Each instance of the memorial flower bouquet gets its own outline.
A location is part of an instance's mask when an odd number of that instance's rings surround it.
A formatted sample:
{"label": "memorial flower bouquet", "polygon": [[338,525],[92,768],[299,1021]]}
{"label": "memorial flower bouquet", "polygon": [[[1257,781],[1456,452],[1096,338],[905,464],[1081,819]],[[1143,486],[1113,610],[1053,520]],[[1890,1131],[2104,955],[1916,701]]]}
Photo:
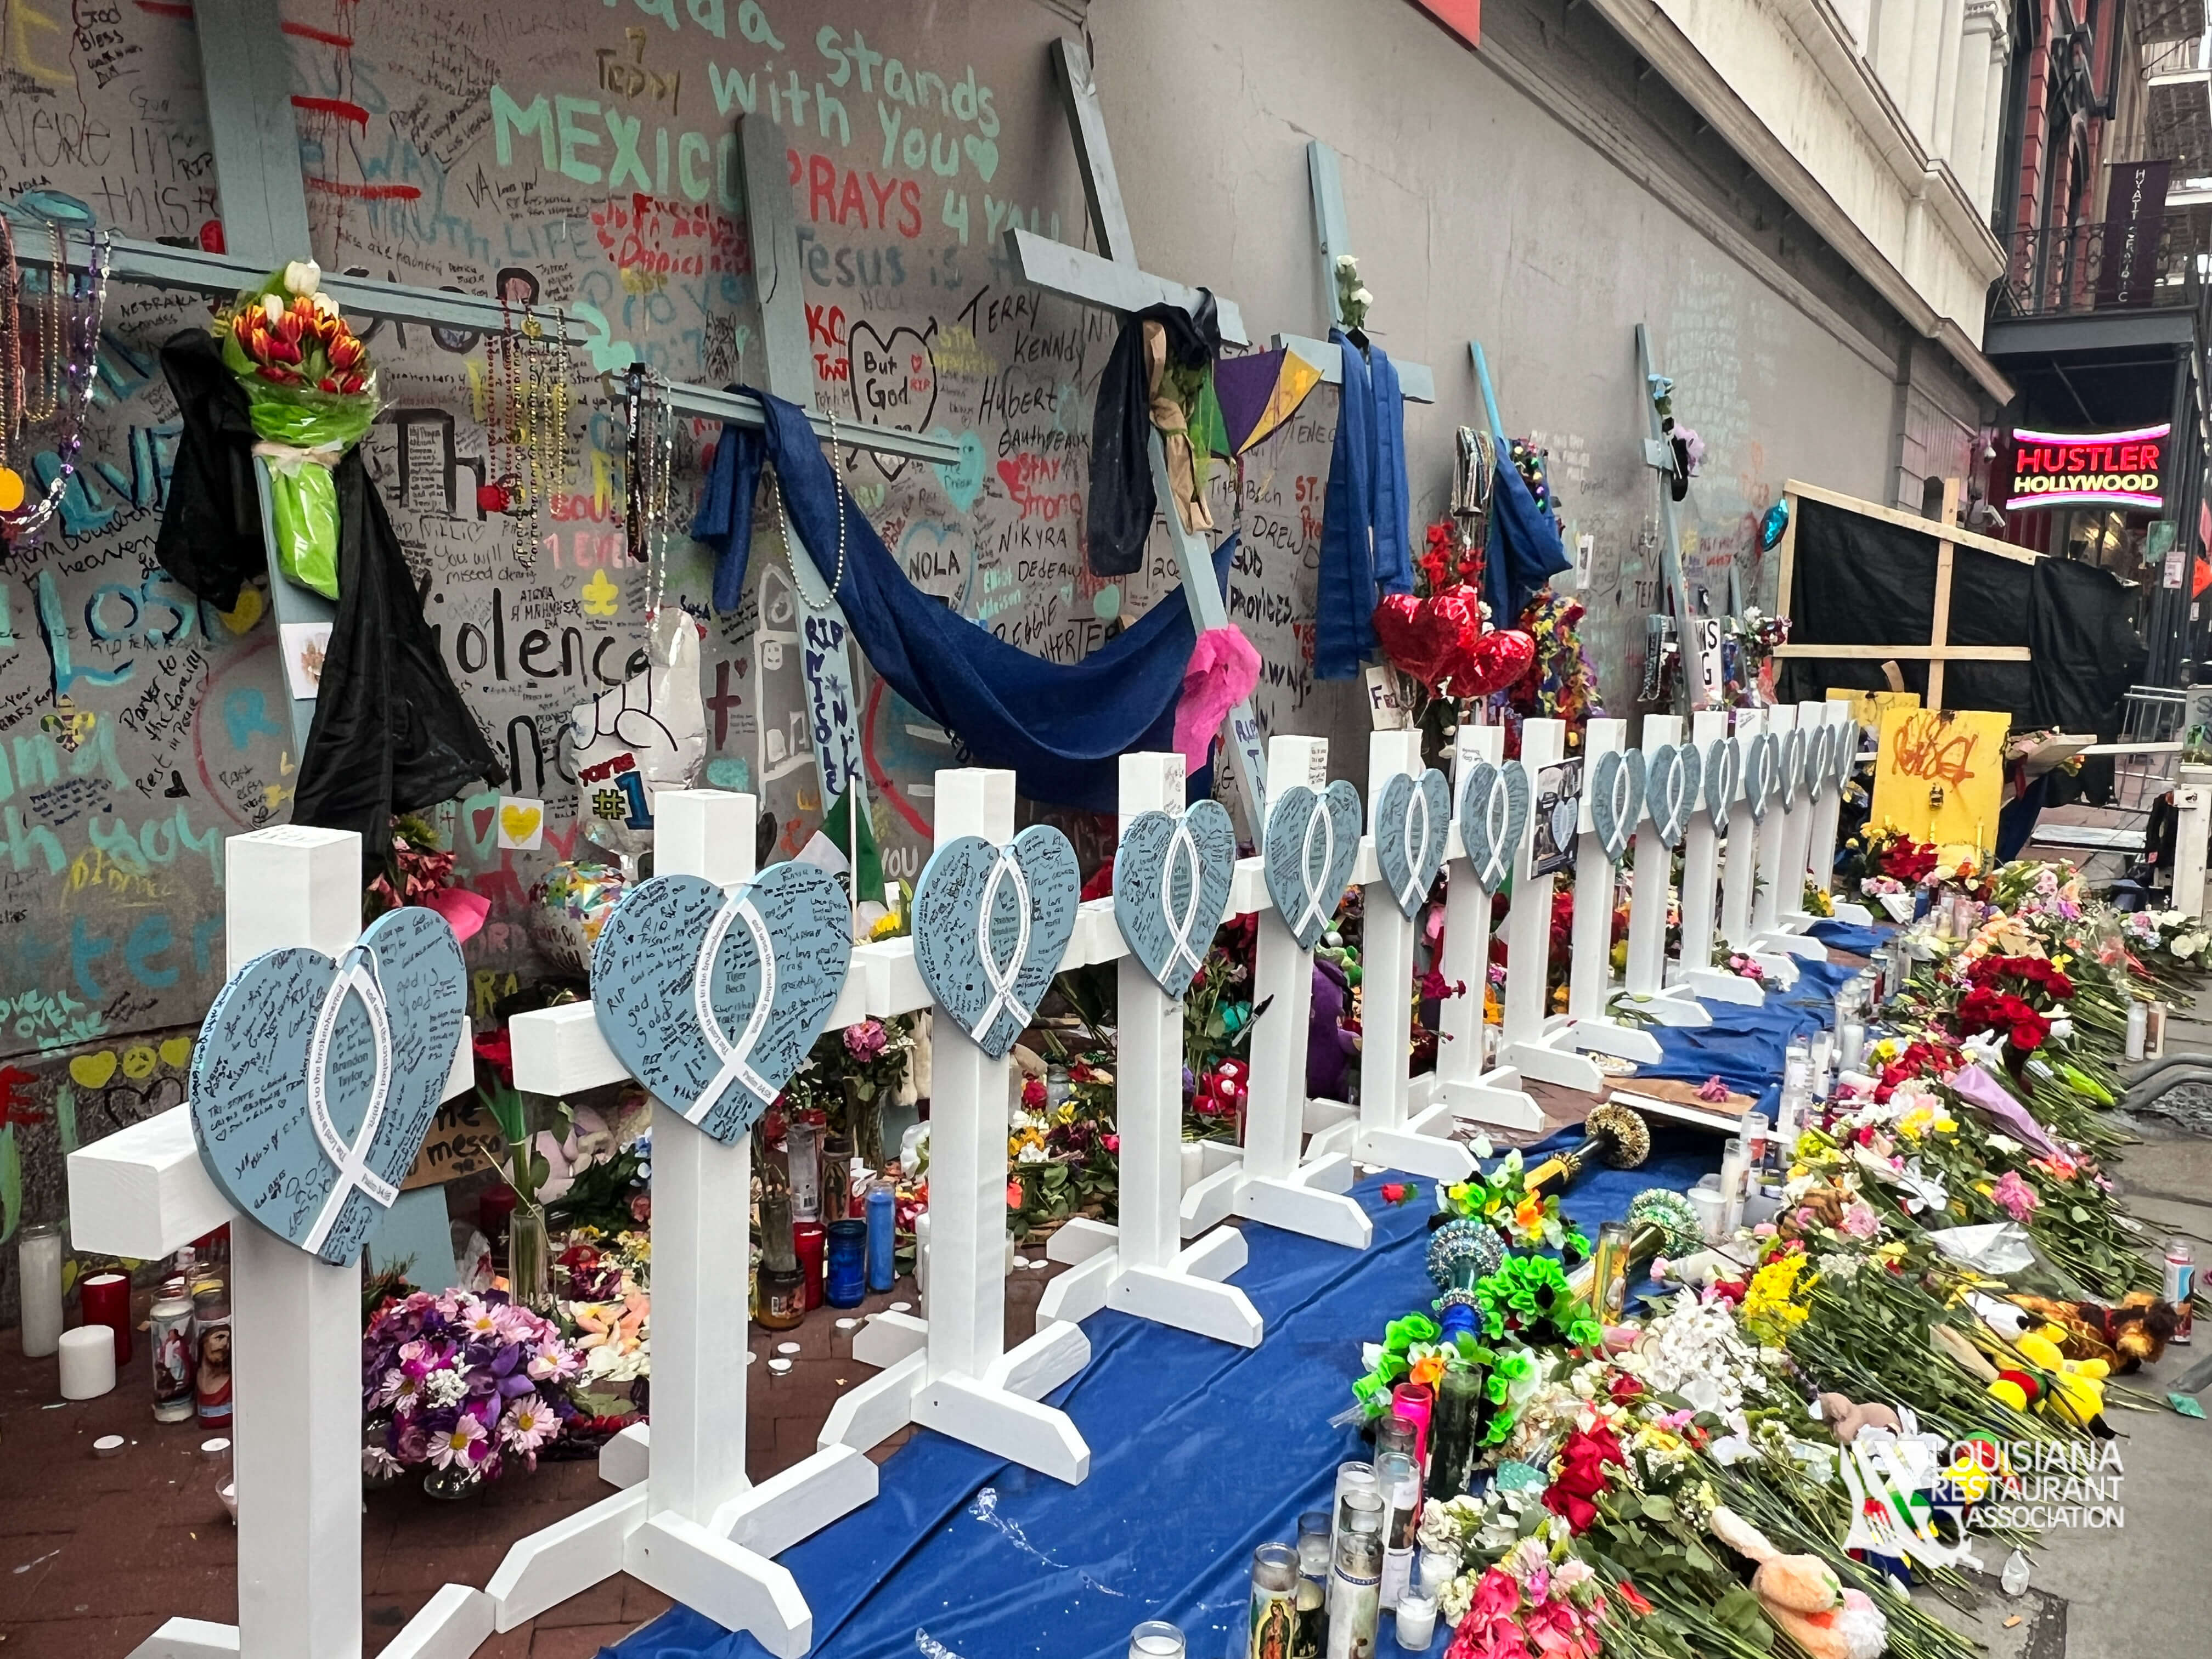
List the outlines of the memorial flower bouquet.
{"label": "memorial flower bouquet", "polygon": [[293,580],[332,600],[338,599],[338,513],[332,468],[368,431],[377,413],[376,372],[366,346],[348,325],[335,301],[320,289],[322,272],[313,259],[289,263],[217,315],[215,325],[223,359],[246,392],[251,422],[261,440],[254,450],[269,465],[270,503],[280,568]]}
{"label": "memorial flower bouquet", "polygon": [[630,1414],[645,1406],[644,1383],[650,1376],[650,1237],[641,1231],[608,1232],[594,1225],[575,1228],[555,1263],[556,1299],[550,1319],[579,1354],[581,1368],[569,1384],[570,1395],[596,1419]]}
{"label": "memorial flower bouquet", "polygon": [[[1525,1249],[1549,1249],[1565,1251],[1578,1258],[1589,1252],[1588,1240],[1561,1212],[1557,1194],[1530,1194],[1521,1150],[1510,1148],[1486,1174],[1479,1164],[1472,1178],[1443,1189],[1444,1205],[1457,1215],[1493,1226],[1509,1245]],[[1478,1158],[1489,1157],[1491,1149],[1486,1139],[1479,1137],[1474,1147]]]}
{"label": "memorial flower bouquet", "polygon": [[1018,1242],[1052,1230],[1073,1215],[1113,1222],[1118,1219],[1119,1136],[1116,1126],[1115,1077],[1100,1054],[1072,1057],[1066,1063],[1067,1093],[1057,1104],[1051,1103],[1046,1079],[1033,1076],[1024,1081],[1020,1114],[1009,1127],[1009,1227]]}
{"label": "memorial flower bouquet", "polygon": [[483,1481],[498,1479],[514,1462],[533,1469],[540,1449],[561,1437],[574,1411],[562,1387],[580,1374],[583,1361],[554,1324],[493,1291],[482,1295],[453,1290],[437,1296],[421,1291],[385,1305],[370,1320],[363,1341],[364,1473],[386,1478],[403,1468],[422,1468],[433,1495],[457,1496]]}

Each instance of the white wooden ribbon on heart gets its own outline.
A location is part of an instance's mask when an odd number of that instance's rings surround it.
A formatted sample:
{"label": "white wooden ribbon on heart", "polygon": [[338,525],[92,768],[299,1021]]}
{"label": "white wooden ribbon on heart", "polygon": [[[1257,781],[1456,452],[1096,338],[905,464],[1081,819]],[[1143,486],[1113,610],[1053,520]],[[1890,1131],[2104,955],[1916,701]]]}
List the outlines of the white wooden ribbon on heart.
{"label": "white wooden ribbon on heart", "polygon": [[[1304,829],[1301,842],[1299,871],[1301,902],[1298,915],[1287,920],[1292,935],[1303,937],[1310,924],[1325,931],[1333,919],[1340,895],[1327,890],[1327,873],[1335,862],[1334,826],[1325,801],[1316,798],[1315,808]],[[1322,890],[1317,891],[1314,884],[1312,854],[1316,827],[1321,834]]]}
{"label": "white wooden ribbon on heart", "polygon": [[[1031,934],[1031,898],[1027,879],[1011,853],[1002,848],[985,884],[976,914],[978,963],[992,994],[975,1024],[968,1029],[970,1036],[981,1045],[1001,1012],[1012,1011],[1024,1031],[1034,1018],[1034,1011],[1014,994],[1013,988],[1027,957]],[[1003,970],[991,951],[991,923],[1000,881],[1012,880],[1017,902],[1018,930],[1012,953]]]}
{"label": "white wooden ribbon on heart", "polygon": [[[756,1045],[767,1027],[775,1004],[777,966],[773,939],[748,894],[726,902],[714,917],[700,947],[693,976],[693,1003],[700,1030],[720,1066],[716,1076],[682,1113],[686,1121],[698,1122],[718,1103],[731,1083],[740,1083],[757,1098],[774,1099],[781,1091],[758,1074],[750,1063]],[[752,939],[759,963],[760,985],[744,1028],[733,1043],[726,1037],[713,1006],[712,984],[720,949],[730,927],[742,920]]]}
{"label": "white wooden ribbon on heart", "polygon": [[[393,1068],[389,1018],[371,951],[356,945],[347,952],[320,1006],[309,1043],[306,1082],[309,1121],[317,1140],[335,1168],[334,1181],[301,1246],[311,1253],[319,1252],[353,1191],[359,1190],[374,1203],[388,1210],[396,1200],[399,1188],[368,1170],[366,1164],[389,1098]],[[325,1073],[329,1049],[346,996],[357,996],[369,1021],[375,1052],[374,1080],[359,1130],[350,1146],[344,1140],[330,1113]]]}
{"label": "white wooden ribbon on heart", "polygon": [[[1159,888],[1160,912],[1169,929],[1171,950],[1165,972],[1175,972],[1178,963],[1183,964],[1182,975],[1186,980],[1195,976],[1202,969],[1206,950],[1211,945],[1211,932],[1205,940],[1195,939],[1204,894],[1204,867],[1187,814],[1177,815],[1162,866]],[[1170,912],[1170,905],[1179,860],[1181,867],[1188,872],[1188,893],[1180,915]]]}

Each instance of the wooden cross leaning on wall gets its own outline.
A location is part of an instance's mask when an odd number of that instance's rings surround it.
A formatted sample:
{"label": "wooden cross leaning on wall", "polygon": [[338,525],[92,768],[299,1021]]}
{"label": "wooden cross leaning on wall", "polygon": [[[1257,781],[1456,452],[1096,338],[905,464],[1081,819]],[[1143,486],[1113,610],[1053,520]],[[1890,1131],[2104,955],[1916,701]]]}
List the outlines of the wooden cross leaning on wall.
{"label": "wooden cross leaning on wall", "polygon": [[[226,253],[119,237],[112,241],[112,282],[227,295],[258,286],[269,270],[306,253],[312,245],[291,94],[291,69],[275,0],[201,0],[193,10],[204,63],[223,70],[203,76]],[[780,132],[759,117],[738,123],[739,161],[754,226],[768,389],[804,407],[817,434],[846,447],[945,465],[961,459],[956,440],[831,416],[816,411],[806,349],[800,270]],[[348,313],[484,334],[532,325],[563,347],[595,344],[559,309],[503,303],[496,297],[327,274],[320,285]],[[849,626],[810,554],[793,532],[795,577],[822,639],[810,640],[808,691],[833,732],[834,743],[817,747],[826,801],[861,773]],[[758,428],[765,417],[757,399],[708,387],[678,383],[665,389],[676,412]],[[270,560],[270,606],[278,624],[330,623],[336,605],[281,576]],[[290,699],[295,744],[303,752],[314,712],[314,698]],[[273,537],[266,464],[256,458],[264,543]],[[76,270],[91,269],[95,252],[88,240],[64,255]],[[28,242],[19,255],[26,265],[43,263]]]}
{"label": "wooden cross leaning on wall", "polygon": [[1792,592],[1796,541],[1802,501],[1812,501],[1933,538],[1936,543],[1933,611],[1929,636],[1926,643],[1871,644],[1790,643],[1780,646],[1773,654],[1781,658],[1927,662],[1925,705],[1929,709],[1943,708],[1946,665],[1954,661],[2027,662],[2032,656],[2026,646],[1967,646],[1951,643],[1949,634],[1956,549],[1963,547],[2032,566],[2039,556],[2025,548],[1956,527],[1962,485],[1958,478],[1945,479],[1939,516],[1932,520],[1790,479],[1783,489],[1790,516],[1778,548],[1780,560],[1778,608],[1787,613]]}

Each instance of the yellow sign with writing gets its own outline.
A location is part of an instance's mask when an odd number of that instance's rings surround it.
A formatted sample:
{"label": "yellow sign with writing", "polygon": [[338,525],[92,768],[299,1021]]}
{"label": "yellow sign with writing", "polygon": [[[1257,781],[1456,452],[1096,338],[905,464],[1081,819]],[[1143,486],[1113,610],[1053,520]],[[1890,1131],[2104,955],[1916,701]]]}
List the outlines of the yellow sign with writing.
{"label": "yellow sign with writing", "polygon": [[1939,846],[1948,864],[1954,854],[1987,851],[1995,846],[2004,781],[2003,751],[2011,718],[2005,712],[1929,710],[1893,706],[1883,713],[1871,811],[1874,823],[1893,823],[1918,840]]}
{"label": "yellow sign with writing", "polygon": [[1845,688],[1829,688],[1824,695],[1828,701],[1849,700],[1851,704],[1851,715],[1869,732],[1879,732],[1884,714],[1892,708],[1917,708],[1920,705],[1920,695],[1908,691],[1870,691]]}

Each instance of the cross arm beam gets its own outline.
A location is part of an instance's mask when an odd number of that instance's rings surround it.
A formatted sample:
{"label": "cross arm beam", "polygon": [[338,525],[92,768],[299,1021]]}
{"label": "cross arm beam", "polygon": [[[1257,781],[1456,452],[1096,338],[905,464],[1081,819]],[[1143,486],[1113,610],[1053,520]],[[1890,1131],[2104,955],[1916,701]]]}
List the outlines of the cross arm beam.
{"label": "cross arm beam", "polygon": [[[1322,383],[1341,386],[1341,349],[1329,342],[1293,334],[1276,333],[1270,343],[1275,349],[1289,349],[1322,371]],[[1426,365],[1395,360],[1391,362],[1398,374],[1401,397],[1407,402],[1432,404],[1436,402],[1433,373]]]}
{"label": "cross arm beam", "polygon": [[[1200,301],[1201,291],[1016,228],[1006,232],[1007,250],[1026,283],[1093,307],[1129,313],[1165,302],[1194,312]],[[1235,301],[1216,295],[1217,318],[1224,343],[1248,346],[1251,342]]]}
{"label": "cross arm beam", "polygon": [[[491,334],[528,319],[538,321],[548,337],[580,348],[592,343],[574,319],[551,308],[506,307],[492,297],[325,273],[319,285],[349,314]],[[157,288],[192,290],[227,296],[258,285],[268,273],[268,264],[231,255],[118,237],[112,241],[111,280]],[[957,441],[866,422],[839,422],[839,442],[883,454],[945,465],[957,464],[961,456]],[[681,413],[758,428],[765,423],[759,400],[745,394],[680,383],[669,387],[671,404]],[[19,242],[20,263],[50,265],[52,258],[38,242]],[[92,264],[88,247],[72,240],[67,256],[72,269],[85,270]],[[809,422],[825,441],[830,434],[828,416],[809,410]]]}

